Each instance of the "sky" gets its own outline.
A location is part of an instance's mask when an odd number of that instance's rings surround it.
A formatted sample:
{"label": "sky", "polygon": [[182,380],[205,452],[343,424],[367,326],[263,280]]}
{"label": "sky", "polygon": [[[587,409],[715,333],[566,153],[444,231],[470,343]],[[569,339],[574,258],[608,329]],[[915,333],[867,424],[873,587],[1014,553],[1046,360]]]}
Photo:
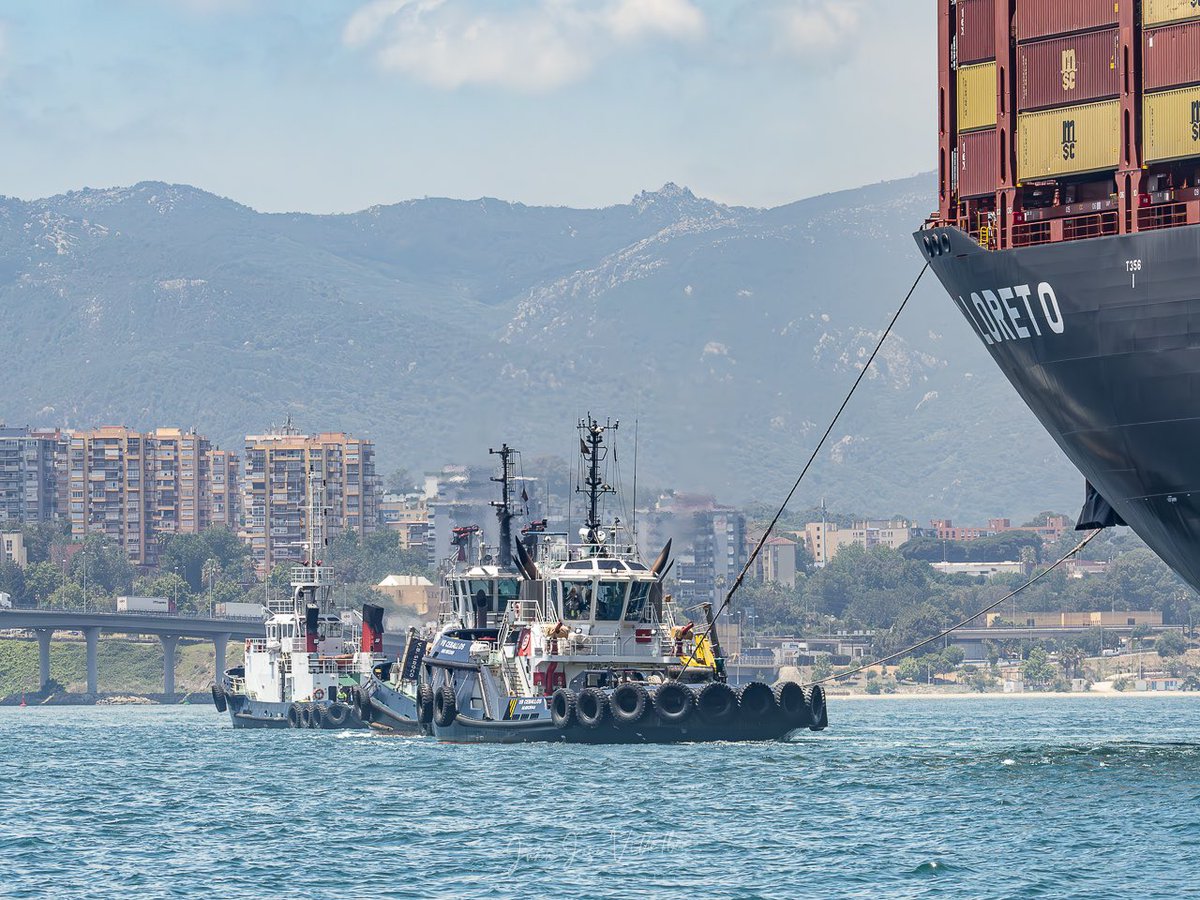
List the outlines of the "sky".
{"label": "sky", "polygon": [[0,5],[0,194],[31,199],[86,187],[101,188],[157,180],[190,184],[266,211],[342,212],[419,197],[492,197],[531,204],[601,208],[672,181],[726,204],[766,206],[931,170],[935,163],[935,5],[927,0],[393,0],[51,0],[8,0]]}

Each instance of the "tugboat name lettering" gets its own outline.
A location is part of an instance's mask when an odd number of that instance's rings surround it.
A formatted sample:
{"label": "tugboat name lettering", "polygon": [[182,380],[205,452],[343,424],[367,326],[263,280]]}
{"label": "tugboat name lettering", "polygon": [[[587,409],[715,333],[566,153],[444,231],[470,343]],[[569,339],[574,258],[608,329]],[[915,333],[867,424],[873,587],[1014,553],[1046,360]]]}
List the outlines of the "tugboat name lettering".
{"label": "tugboat name lettering", "polygon": [[1039,283],[1035,292],[1028,284],[970,293],[969,302],[961,296],[957,298],[961,308],[986,344],[990,345],[1042,336],[1045,330],[1055,334],[1063,333],[1065,324],[1055,291],[1048,282]]}

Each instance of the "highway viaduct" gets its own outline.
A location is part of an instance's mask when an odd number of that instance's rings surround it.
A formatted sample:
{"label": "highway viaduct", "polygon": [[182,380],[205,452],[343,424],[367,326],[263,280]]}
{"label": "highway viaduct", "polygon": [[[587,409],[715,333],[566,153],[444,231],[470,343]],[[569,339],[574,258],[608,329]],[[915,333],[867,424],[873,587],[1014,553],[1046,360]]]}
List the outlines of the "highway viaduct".
{"label": "highway viaduct", "polygon": [[177,644],[180,638],[210,639],[214,642],[217,674],[224,672],[226,645],[230,639],[261,638],[265,635],[264,623],[256,620],[189,617],[166,614],[105,612],[39,609],[0,609],[0,630],[21,629],[32,631],[39,643],[39,687],[44,690],[50,680],[50,643],[55,631],[77,631],[84,635],[86,643],[87,671],[87,693],[95,695],[98,691],[97,645],[101,633],[111,633],[158,636],[164,648],[164,695],[174,695],[174,674]]}

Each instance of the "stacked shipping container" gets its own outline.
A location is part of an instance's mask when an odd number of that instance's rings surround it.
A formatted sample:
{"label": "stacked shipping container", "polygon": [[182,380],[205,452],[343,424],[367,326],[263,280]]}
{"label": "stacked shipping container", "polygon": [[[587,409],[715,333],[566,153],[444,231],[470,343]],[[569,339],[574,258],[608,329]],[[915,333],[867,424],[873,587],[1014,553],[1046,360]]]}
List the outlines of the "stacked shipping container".
{"label": "stacked shipping container", "polygon": [[1119,154],[1119,104],[1113,100],[1120,92],[1119,35],[1115,0],[1018,0],[1015,8],[1018,111],[1017,129],[1018,179],[1024,181],[1116,168]]}
{"label": "stacked shipping container", "polygon": [[1142,47],[1144,100],[1143,115],[1143,143],[1145,162],[1150,163],[1200,156],[1200,5],[1194,0],[1145,0],[1143,7],[1143,36]]}
{"label": "stacked shipping container", "polygon": [[994,193],[998,166],[996,36],[995,18],[996,14],[995,0],[961,0],[957,6],[956,48],[957,52],[957,118],[959,135],[956,168],[958,193],[965,197],[978,197]]}
{"label": "stacked shipping container", "polygon": [[1180,198],[1166,196],[1177,189],[1193,189],[1200,178],[1200,0],[1017,0],[940,0],[942,215],[958,221],[970,217],[972,233],[999,246],[1010,245],[1009,229],[1020,230],[1038,222],[1038,240],[1061,240],[1082,232],[1052,220],[1083,216],[1082,207],[1104,219],[1086,224],[1108,233],[1138,230],[1141,208]]}

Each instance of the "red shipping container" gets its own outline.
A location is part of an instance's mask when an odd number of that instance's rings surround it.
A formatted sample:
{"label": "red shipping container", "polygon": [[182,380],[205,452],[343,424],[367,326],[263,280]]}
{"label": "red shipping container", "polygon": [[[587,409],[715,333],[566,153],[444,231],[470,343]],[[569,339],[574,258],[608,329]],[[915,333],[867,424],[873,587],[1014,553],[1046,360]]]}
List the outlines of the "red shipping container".
{"label": "red shipping container", "polygon": [[1018,45],[1017,88],[1017,110],[1022,111],[1069,105],[1076,105],[1118,96],[1121,89],[1119,62],[1119,29],[1110,29]]}
{"label": "red shipping container", "polygon": [[1016,35],[1019,42],[1085,30],[1119,25],[1119,2],[1132,2],[1132,0],[1018,0],[1015,12]]}
{"label": "red shipping container", "polygon": [[1145,90],[1153,91],[1200,82],[1200,21],[1192,21],[1145,30],[1143,37],[1143,69]]}
{"label": "red shipping container", "polygon": [[993,128],[960,135],[957,154],[958,194],[960,198],[985,196],[996,192],[998,181],[999,155],[997,130]]}
{"label": "red shipping container", "polygon": [[958,0],[957,49],[957,63],[963,65],[994,59],[996,55],[996,21],[995,0]]}

